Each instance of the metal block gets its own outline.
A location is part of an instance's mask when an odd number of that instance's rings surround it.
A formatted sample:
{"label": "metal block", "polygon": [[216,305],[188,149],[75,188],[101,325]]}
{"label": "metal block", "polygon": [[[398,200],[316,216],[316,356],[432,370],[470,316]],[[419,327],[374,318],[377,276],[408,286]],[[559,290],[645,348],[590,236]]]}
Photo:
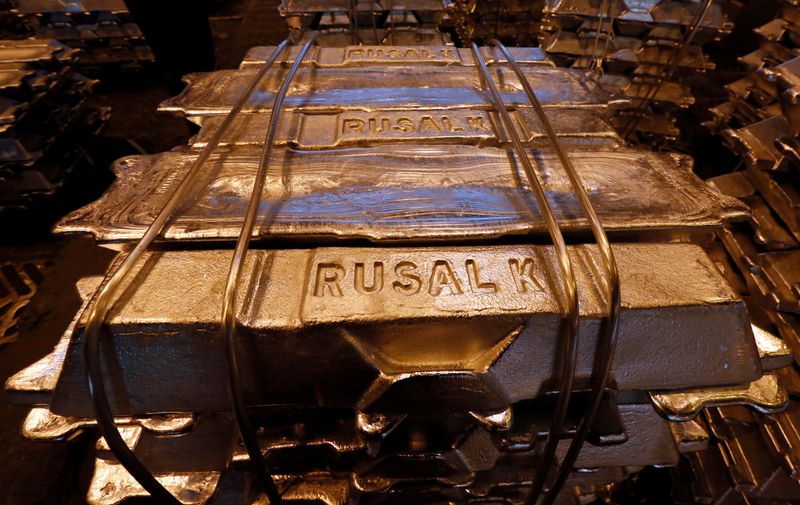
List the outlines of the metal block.
{"label": "metal block", "polygon": [[[382,146],[354,151],[297,151],[277,148],[270,163],[283,171],[269,174],[255,236],[314,239],[318,241],[360,238],[376,241],[410,242],[433,241],[484,240],[506,235],[545,234],[541,213],[529,205],[530,191],[524,186],[514,155],[506,149],[462,145]],[[589,192],[591,200],[606,230],[613,235],[689,234],[720,226],[724,221],[744,218],[746,205],[712,190],[689,171],[687,157],[620,148],[613,150],[573,149],[569,155]],[[125,157],[114,165],[119,179],[101,199],[65,217],[55,226],[55,233],[90,233],[102,241],[137,240],[164,202],[173,184],[189,169],[197,154],[175,151],[158,155]],[[230,240],[238,236],[249,188],[260,158],[260,149],[241,149],[215,154],[206,165],[208,171],[195,191],[196,199],[174,219],[163,235],[169,240]],[[549,151],[535,153],[556,218],[568,234],[589,231],[575,196],[556,157]],[[348,163],[342,163],[342,155],[348,155]]]}
{"label": "metal block", "polygon": [[673,421],[686,421],[695,417],[705,408],[735,405],[745,405],[763,413],[772,413],[781,411],[787,406],[789,399],[787,392],[781,387],[777,377],[773,374],[766,374],[761,378],[743,386],[734,386],[665,393],[651,393],[650,397],[657,410],[667,418]]}
{"label": "metal block", "polygon": [[[408,111],[353,111],[334,114],[309,114],[294,112],[283,115],[277,134],[277,144],[299,149],[314,150],[353,147],[369,147],[385,143],[420,144],[469,144],[479,146],[511,146],[511,140],[502,122],[495,112],[476,110],[458,110],[444,111],[433,109]],[[569,145],[617,147],[623,143],[612,126],[599,113],[584,109],[550,109],[548,116],[562,142]],[[271,118],[271,113],[238,115],[220,140],[220,145],[261,146],[264,142],[264,133]],[[520,109],[511,114],[516,120],[518,134],[525,144],[530,146],[549,147],[549,141],[534,111],[530,109]],[[193,148],[203,148],[225,119],[221,115],[203,119],[203,127],[193,139]]]}
{"label": "metal block", "polygon": [[[763,198],[756,190],[744,172],[734,172],[706,180],[710,184],[724,194],[740,199],[749,205],[751,216],[749,222],[752,228],[752,241],[768,250],[775,250],[792,249],[800,247],[800,243],[780,220]],[[738,233],[738,224],[732,224],[728,226],[738,238],[745,235]],[[800,229],[797,234],[800,236]]]}
{"label": "metal block", "polygon": [[796,175],[791,173],[772,173],[747,167],[747,173],[750,180],[778,215],[791,230],[800,230],[800,191]]}
{"label": "metal block", "polygon": [[772,452],[759,428],[755,414],[750,413],[749,423],[742,415],[749,414],[745,411],[735,412],[736,416],[730,423],[725,420],[726,409],[709,409],[706,414],[710,429],[719,441],[721,452],[729,472],[738,489],[750,498],[767,500],[784,501],[793,500],[800,492],[800,484],[790,476],[779,460]]}
{"label": "metal block", "polygon": [[[241,291],[242,373],[251,403],[277,403],[356,407],[365,412],[390,415],[419,411],[494,411],[547,391],[560,318],[553,286],[558,285],[552,249],[545,246],[501,246],[476,248],[340,249],[253,251],[242,274],[249,286]],[[761,376],[761,364],[743,305],[698,247],[678,244],[652,245],[619,244],[614,247],[621,277],[623,310],[613,376],[620,390],[676,389],[750,382]],[[221,411],[227,409],[218,307],[230,252],[222,251],[174,251],[150,254],[129,282],[123,303],[116,308],[109,323],[116,360],[107,371],[126,387],[110,387],[117,413]],[[604,305],[594,288],[600,267],[593,246],[574,246],[571,250],[581,296],[582,323],[577,376],[584,379],[591,369],[598,321]],[[85,391],[80,329],[74,336],[54,395],[53,412],[72,416],[91,416],[92,409]],[[322,344],[337,360],[310,360]]]}
{"label": "metal block", "polygon": [[452,44],[449,34],[441,32],[437,29],[431,28],[399,27],[392,29],[383,28],[374,30],[365,28],[356,31],[355,37],[349,29],[309,30],[302,32],[295,42],[300,45],[306,42],[313,33],[318,45],[323,48],[338,48],[354,44],[354,39],[368,45],[432,46],[447,46]]}
{"label": "metal block", "polygon": [[313,13],[329,11],[338,11],[349,12],[394,10],[398,9],[420,11],[443,11],[451,7],[452,0],[374,0],[353,2],[346,0],[282,0],[278,10],[284,16],[299,13]]}
{"label": "metal block", "polygon": [[683,454],[707,450],[710,445],[710,436],[703,422],[699,419],[677,422],[670,422],[669,425],[679,451]]}
{"label": "metal block", "polygon": [[[312,49],[301,65],[322,68],[330,68],[405,65],[424,66],[475,66],[471,49],[448,46],[373,46],[360,45],[343,47],[321,47]],[[542,48],[512,47],[508,50],[520,65],[534,65],[553,66]],[[275,48],[271,46],[257,46],[249,49],[240,65],[240,69],[258,68],[264,64]],[[505,63],[505,58],[495,47],[481,47],[481,53],[488,65]],[[275,64],[287,65],[293,63],[300,49],[296,46],[290,46],[276,59]]]}
{"label": "metal block", "polygon": [[743,156],[748,165],[756,169],[776,171],[785,171],[790,168],[789,161],[778,149],[778,144],[781,140],[794,138],[798,135],[783,116],[776,116],[747,126],[737,130],[726,130],[721,133],[728,144],[734,151]]}
{"label": "metal block", "polygon": [[[355,67],[333,68],[300,68],[285,101],[285,111],[296,109],[330,111],[381,108],[407,111],[415,109],[448,108],[470,109],[475,108],[490,109],[491,100],[482,89],[480,74],[472,67],[413,67],[372,66],[364,68]],[[252,78],[256,69],[227,70],[204,74],[190,74],[185,77],[188,86],[181,94],[162,103],[160,110],[183,113],[188,116],[227,114]],[[525,67],[527,77],[544,107],[587,107],[600,110],[609,107],[609,96],[583,73],[537,65]],[[505,103],[510,106],[531,107],[527,97],[512,70],[505,67],[490,67],[494,81],[503,83],[501,90]],[[268,111],[285,72],[271,71],[257,87],[252,99],[243,108],[243,113]]]}

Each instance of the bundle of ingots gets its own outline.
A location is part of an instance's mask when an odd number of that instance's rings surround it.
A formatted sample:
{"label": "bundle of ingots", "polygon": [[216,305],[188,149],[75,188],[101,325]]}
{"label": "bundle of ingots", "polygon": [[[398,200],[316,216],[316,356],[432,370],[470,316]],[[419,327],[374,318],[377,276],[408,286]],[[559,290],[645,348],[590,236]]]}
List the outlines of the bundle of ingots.
{"label": "bundle of ingots", "polygon": [[449,12],[455,32],[462,42],[475,41],[481,43],[487,42],[492,39],[498,39],[509,45],[520,46],[527,46],[538,45],[538,38],[544,7],[544,0],[453,0],[452,7]]}
{"label": "bundle of ingots", "polygon": [[[675,467],[689,455],[736,447],[727,432],[743,430],[754,414],[783,411],[798,388],[788,343],[750,319],[744,301],[700,245],[726,224],[746,221],[748,207],[696,178],[687,157],[628,146],[605,118],[627,103],[615,101],[582,71],[555,67],[537,48],[424,46],[319,48],[309,45],[252,48],[239,69],[187,76],[187,89],[161,106],[201,126],[190,144],[161,154],[125,157],[114,164],[118,180],[101,199],[61,219],[56,234],[86,234],[121,253],[104,278],[86,278],[77,285],[86,302],[53,352],[8,380],[8,397],[32,406],[23,434],[35,440],[67,440],[80,432],[97,433],[97,454],[87,498],[91,504],[116,504],[151,493],[163,501],[198,504],[309,502],[330,504],[487,503],[521,504],[538,497],[546,503],[581,503],[607,497],[648,466]],[[783,416],[764,426],[781,443]],[[782,498],[800,496],[796,484]]]}
{"label": "bundle of ingots", "polygon": [[450,13],[455,7],[455,0],[282,0],[279,11],[289,26],[291,39],[298,43],[307,40],[312,33],[321,46],[338,47],[349,45],[443,45],[452,43],[450,35],[441,30],[452,26]]}
{"label": "bundle of ingots", "polygon": [[[796,356],[800,356],[800,165],[797,134],[800,129],[797,106],[800,89],[800,58],[794,58],[798,53],[800,9],[791,2],[783,2],[778,17],[755,30],[759,40],[758,50],[738,58],[747,69],[746,77],[728,85],[729,100],[712,110],[714,117],[708,124],[741,159],[734,171],[709,180],[722,193],[737,198],[750,207],[750,218],[745,222],[727,224],[707,248],[725,276],[745,300],[751,319],[762,328],[780,335]],[[695,469],[718,468],[714,462],[723,462],[727,472],[697,472],[696,490],[713,502],[727,496],[737,496],[735,489],[743,492],[749,501],[782,501],[794,495],[800,470],[800,404],[794,398],[786,412],[772,415],[758,415],[738,409],[718,409],[713,424],[720,443],[709,451],[698,453],[691,463]]]}
{"label": "bundle of ingots", "polygon": [[93,76],[99,76],[111,71],[137,71],[154,61],[154,56],[138,26],[134,21],[123,0],[9,0],[11,4],[6,12],[16,15],[18,24],[26,26],[37,37],[54,39],[74,49],[79,50],[77,63],[79,70]]}
{"label": "bundle of ingots", "polygon": [[82,134],[92,134],[98,131],[108,118],[109,109],[88,104],[86,98],[96,83],[76,72],[73,66],[76,60],[75,52],[57,41],[49,39],[27,39],[23,40],[0,40],[0,208],[28,207],[41,197],[53,194],[62,187],[71,175],[82,168],[88,159],[78,140]]}
{"label": "bundle of ingots", "polygon": [[623,110],[613,119],[613,123],[626,138],[659,145],[675,141],[681,133],[676,124],[676,117],[694,103],[692,84],[698,73],[715,68],[702,47],[730,33],[733,27],[730,12],[733,2],[704,0],[547,0],[541,34],[541,45],[559,66],[597,70],[599,81],[605,89],[621,94],[631,100],[631,107]]}

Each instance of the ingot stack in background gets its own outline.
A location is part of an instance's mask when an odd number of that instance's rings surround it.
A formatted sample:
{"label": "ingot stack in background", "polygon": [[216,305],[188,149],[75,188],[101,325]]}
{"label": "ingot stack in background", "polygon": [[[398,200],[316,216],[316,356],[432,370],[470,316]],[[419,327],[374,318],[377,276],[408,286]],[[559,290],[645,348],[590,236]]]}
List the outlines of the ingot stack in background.
{"label": "ingot stack in background", "polygon": [[17,24],[27,26],[31,34],[39,38],[49,38],[57,40],[74,49],[80,49],[77,63],[79,70],[93,77],[102,76],[109,73],[137,71],[154,62],[154,56],[136,23],[122,0],[11,0],[7,6],[11,14],[16,14]]}
{"label": "ingot stack in background", "polygon": [[631,107],[619,113],[612,123],[629,139],[660,145],[676,141],[682,133],[675,121],[695,100],[691,89],[696,74],[714,70],[714,64],[704,50],[704,46],[725,36],[732,28],[730,12],[733,8],[732,2],[718,0],[712,2],[690,42],[688,35],[704,9],[706,1],[632,0],[547,0],[540,38],[541,47],[553,58],[557,65],[598,71],[600,81],[607,90],[619,93],[631,100]]}
{"label": "ingot stack in background", "polygon": [[452,9],[453,0],[283,0],[279,8],[280,14],[285,18],[290,30],[290,38],[297,43],[305,40],[309,33],[314,33],[320,46],[341,47],[348,45],[442,45],[452,43],[450,35],[439,30],[440,25],[449,25],[448,10]]}
{"label": "ingot stack in background", "polygon": [[544,0],[487,0],[483,1],[473,0],[454,0],[451,12],[456,33],[461,42],[475,41],[480,44],[486,43],[493,38],[500,40],[506,45],[521,46],[538,46],[538,38],[544,5]]}
{"label": "ingot stack in background", "polygon": [[[244,391],[265,457],[286,502],[357,503],[525,503],[540,458],[559,388],[553,362],[561,327],[561,271],[526,178],[469,50],[445,46],[373,48],[356,46],[312,49],[292,83],[282,114],[255,231],[255,246],[244,265],[238,307],[238,349]],[[751,324],[742,299],[696,242],[726,224],[746,219],[746,205],[719,193],[692,174],[689,157],[626,146],[603,116],[621,106],[581,71],[554,67],[538,48],[511,48],[566,149],[613,244],[620,276],[622,307],[617,349],[601,411],[558,503],[582,503],[609,495],[645,467],[678,465],[681,453],[702,450],[710,443],[705,417],[717,415],[712,406],[739,404],[743,416],[785,408],[792,355],[781,339]],[[219,310],[234,242],[240,231],[276,93],[298,48],[282,53],[193,182],[191,197],[163,232],[169,247],[147,254],[124,284],[124,293],[110,314],[102,359],[112,408],[127,444],[165,487],[186,503],[265,503],[230,414]],[[189,76],[187,90],[161,106],[202,126],[190,145],[160,154],[122,158],[114,165],[118,180],[100,200],[65,217],[54,230],[60,234],[90,234],[101,243],[121,249],[140,238],[274,48],[252,49],[238,69]],[[590,231],[569,182],[517,78],[492,48],[481,49],[537,170],[567,239],[579,291],[581,317],[576,386],[557,454],[560,461],[585,411],[600,321],[607,312],[604,267],[595,245],[584,243]],[[6,383],[9,398],[33,406],[23,431],[32,440],[65,440],[96,427],[84,374],[83,331],[101,278],[79,283],[86,304],[53,352]],[[100,439],[88,502],[114,505],[143,493]]]}
{"label": "ingot stack in background", "polygon": [[86,98],[96,83],[75,71],[76,57],[75,51],[52,39],[0,40],[0,73],[2,80],[0,87],[0,100],[2,107],[0,126],[0,206],[4,211],[28,207],[42,197],[52,195],[64,186],[69,179],[91,169],[91,160],[83,148],[82,139],[97,132],[108,118],[109,109],[88,104]]}
{"label": "ingot stack in background", "polygon": [[[738,58],[747,71],[746,77],[726,85],[730,100],[710,110],[713,118],[705,126],[716,132],[739,159],[737,163],[706,163],[704,173],[725,173],[736,167],[737,171],[711,178],[709,182],[723,193],[735,197],[750,206],[751,217],[746,223],[728,224],[706,248],[723,274],[742,295],[752,320],[777,335],[799,356],[800,320],[796,303],[797,283],[800,279],[797,207],[797,164],[792,156],[795,131],[790,121],[792,88],[788,80],[797,50],[794,20],[798,10],[788,2],[780,2],[779,17],[755,30],[759,49]],[[675,494],[679,501],[685,503],[755,503],[796,502],[799,493],[800,415],[798,403],[797,363],[779,373],[791,397],[786,411],[770,414],[761,414],[734,407],[709,409],[702,420],[712,436],[709,448],[689,455],[676,472]],[[774,7],[768,2],[757,3],[748,7],[769,12]],[[686,482],[691,482],[691,490],[686,489]]]}

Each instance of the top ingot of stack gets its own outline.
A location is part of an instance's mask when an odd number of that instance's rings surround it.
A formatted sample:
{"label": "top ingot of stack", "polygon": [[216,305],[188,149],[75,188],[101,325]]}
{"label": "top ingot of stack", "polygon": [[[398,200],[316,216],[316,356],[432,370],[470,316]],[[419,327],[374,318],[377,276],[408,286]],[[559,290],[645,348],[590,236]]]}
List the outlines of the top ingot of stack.
{"label": "top ingot of stack", "polygon": [[676,141],[681,133],[676,126],[676,115],[696,102],[690,86],[695,73],[714,69],[714,64],[703,51],[703,45],[730,33],[733,26],[726,15],[726,2],[713,2],[689,41],[689,34],[704,10],[704,2],[653,0],[646,1],[602,0],[547,0],[540,39],[541,45],[559,66],[597,70],[600,74],[599,82],[607,89],[630,99],[631,107],[613,119],[614,125],[630,138],[657,144]]}
{"label": "top ingot of stack", "polygon": [[[554,408],[554,354],[562,316],[560,271],[515,153],[484,89],[472,53],[450,47],[381,47],[314,48],[300,68],[286,98],[254,236],[258,247],[247,256],[237,303],[242,380],[267,460],[286,501],[318,500],[333,503],[517,502],[526,501]],[[603,116],[619,105],[583,73],[555,67],[535,49],[512,49],[568,152],[613,243],[620,276],[622,307],[618,344],[603,407],[558,503],[602,497],[643,466],[677,464],[680,452],[700,449],[709,436],[694,420],[706,407],[736,404],[771,413],[786,406],[786,393],[773,371],[787,365],[792,357],[779,339],[751,325],[743,303],[695,241],[731,221],[746,219],[745,205],[714,191],[691,173],[688,158],[627,147]],[[127,280],[106,324],[114,359],[101,358],[108,377],[111,406],[127,444],[165,486],[185,503],[254,503],[261,499],[250,484],[251,462],[239,442],[229,411],[218,312],[231,254],[227,247],[238,235],[276,89],[297,53],[288,51],[268,72],[193,184],[192,197],[164,231],[169,247],[149,252]],[[127,157],[116,163],[117,182],[101,200],[62,219],[57,233],[90,233],[107,245],[123,250],[142,233],[204,147],[271,49],[255,48],[237,70],[190,76],[188,89],[162,106],[202,125],[191,145],[158,155]],[[491,48],[481,48],[521,138],[536,163],[549,200],[568,239],[578,287],[581,314],[576,389],[557,454],[562,458],[582,416],[600,323],[608,307],[601,290],[606,278],[596,246],[584,243],[589,227],[516,77]],[[10,398],[34,406],[23,429],[33,439],[67,439],[96,425],[84,378],[82,344],[87,314],[102,278],[82,281],[85,304],[52,354],[8,380]],[[92,503],[113,504],[143,494],[101,439],[88,499]]]}

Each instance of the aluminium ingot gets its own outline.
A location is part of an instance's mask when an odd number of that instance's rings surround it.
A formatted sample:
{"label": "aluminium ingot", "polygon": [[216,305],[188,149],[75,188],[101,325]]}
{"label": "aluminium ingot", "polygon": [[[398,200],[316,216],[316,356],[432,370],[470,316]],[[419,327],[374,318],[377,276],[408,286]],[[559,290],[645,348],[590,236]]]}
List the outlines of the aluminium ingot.
{"label": "aluminium ingot", "polygon": [[[349,45],[345,47],[319,47],[311,49],[300,65],[324,68],[397,65],[432,66],[442,65],[451,66],[474,66],[474,58],[470,49],[447,46],[402,46],[394,44],[390,46]],[[542,49],[537,47],[509,47],[509,51],[519,65],[534,65],[553,66]],[[240,65],[239,69],[258,68],[263,65],[276,48],[272,46],[257,46],[249,49]],[[493,47],[481,47],[480,51],[488,65],[496,64],[501,65],[505,63],[505,58],[499,50]],[[284,65],[293,63],[300,50],[298,46],[291,46],[280,53],[274,64]]]}
{"label": "aluminium ingot", "polygon": [[451,8],[452,0],[360,0],[356,1],[348,0],[282,0],[278,10],[282,16],[290,15],[296,13],[312,13],[334,11],[349,12],[353,10],[358,11],[389,11],[397,9],[420,11],[441,11]]}
{"label": "aluminium ingot", "polygon": [[793,173],[768,172],[748,167],[746,171],[751,182],[754,186],[788,227],[796,233],[800,228],[800,186],[797,182],[797,176]]}
{"label": "aluminium ingot", "polygon": [[[315,422],[310,413],[305,420],[288,425],[260,426],[259,439],[267,464],[276,473],[297,473],[327,470],[352,473],[357,476],[363,488],[373,487],[376,481],[402,475],[407,482],[434,479],[473,481],[477,472],[485,472],[514,461],[525,464],[536,458],[547,432],[547,420],[542,415],[535,426],[521,426],[520,431],[534,431],[528,450],[510,445],[504,433],[494,432],[479,423],[462,420],[454,423],[425,417],[413,424],[410,417],[382,438],[368,437],[356,431],[354,419],[345,417],[333,423]],[[195,418],[193,427],[171,434],[167,427],[152,429],[166,424],[158,419],[140,418],[138,423],[120,419],[121,431],[128,445],[145,465],[154,472],[185,471],[222,471],[229,467],[245,469],[252,464],[241,442],[234,451],[232,443],[236,438],[236,429],[229,414],[203,414]],[[588,443],[575,464],[579,467],[674,465],[678,462],[677,447],[667,423],[648,403],[619,404],[621,427],[627,437],[615,443]],[[97,446],[99,458],[114,459],[102,437]],[[574,429],[560,443],[558,455],[563,458]],[[40,430],[41,441],[48,430]],[[422,463],[428,468],[417,468]],[[324,410],[315,413],[324,416]]]}
{"label": "aluminium ingot", "polygon": [[764,421],[761,427],[767,440],[782,460],[790,476],[794,479],[800,479],[800,404],[796,401],[791,401],[789,407],[783,412],[764,417]]}
{"label": "aluminium ingot", "polygon": [[784,139],[792,139],[796,137],[797,133],[783,116],[776,116],[771,118],[752,124],[736,130],[723,130],[722,135],[729,147],[734,151],[743,156],[748,165],[756,169],[774,171],[787,171],[790,167],[790,160],[779,149],[779,142]]}
{"label": "aluminium ingot", "polygon": [[742,386],[730,386],[693,390],[678,391],[666,393],[651,393],[650,398],[657,410],[667,418],[673,421],[686,421],[694,418],[702,411],[711,407],[717,407],[735,405],[745,405],[763,413],[772,413],[781,411],[787,406],[789,399],[787,392],[782,388],[775,374],[767,374],[757,380]]}
{"label": "aluminium ingot", "polygon": [[[370,45],[379,45],[384,44],[388,45],[417,46],[447,46],[452,44],[449,34],[430,28],[399,27],[392,29],[383,28],[374,30],[370,28],[363,28],[357,31],[356,39]],[[349,29],[331,29],[329,30],[306,30],[294,41],[298,45],[303,45],[313,33],[316,43],[323,48],[335,48],[347,46],[353,44],[354,37]]]}
{"label": "aluminium ingot", "polygon": [[[248,286],[240,291],[242,378],[250,403],[356,407],[363,412],[390,415],[422,411],[495,411],[548,391],[560,318],[553,286],[560,286],[550,246],[498,246],[474,248],[338,249],[252,251],[242,274]],[[760,360],[743,305],[698,246],[678,244],[619,244],[614,247],[620,272],[623,312],[612,377],[619,390],[671,390],[750,382],[762,376]],[[117,362],[107,372],[118,379],[109,390],[116,415],[138,415],[154,412],[201,412],[226,410],[225,369],[217,305],[226,276],[229,251],[173,251],[149,254],[128,281],[125,295],[108,320]],[[580,293],[582,320],[577,374],[582,381],[592,368],[598,318],[606,309],[594,287],[601,269],[593,246],[573,246],[571,251]],[[82,325],[72,338],[53,398],[52,411],[65,416],[90,416],[93,411],[83,376]],[[309,361],[322,344],[337,360]]]}
{"label": "aluminium ingot", "polygon": [[73,50],[67,46],[55,40],[44,38],[31,38],[33,39],[15,40],[10,40],[6,39],[0,40],[0,60],[3,64],[12,63],[29,63],[34,62],[45,65],[50,62],[67,63],[74,59]]}
{"label": "aluminium ingot", "polygon": [[696,418],[688,421],[670,422],[669,426],[679,452],[683,454],[707,450],[710,445],[710,435],[705,425],[700,418]]}
{"label": "aluminium ingot", "polygon": [[800,483],[790,476],[779,455],[775,454],[761,431],[756,415],[740,408],[729,407],[722,409],[709,409],[705,412],[708,424],[719,443],[719,447],[731,477],[739,491],[752,498],[786,502],[796,498],[800,490]]}
{"label": "aluminium ingot", "polygon": [[95,11],[127,12],[127,8],[123,0],[15,0],[19,12],[25,14],[30,14],[50,12],[56,12],[89,13]]}
{"label": "aluminium ingot", "polygon": [[[285,101],[285,111],[301,108],[305,110],[369,110],[373,108],[404,110],[435,108],[491,108],[491,102],[481,83],[481,75],[474,67],[426,66],[398,67],[394,66],[371,66],[367,67],[316,68],[299,68]],[[203,116],[227,114],[253,77],[256,69],[226,70],[203,74],[190,74],[185,77],[187,88],[180,94],[162,103],[159,110],[182,113],[188,116]],[[620,102],[609,101],[609,96],[592,80],[582,73],[540,65],[523,66],[526,76],[544,107],[585,107],[601,110]],[[503,84],[500,88],[505,104],[530,108],[530,103],[513,71],[509,67],[493,66],[488,68],[494,80]],[[243,113],[268,111],[284,75],[283,71],[271,71],[262,79],[253,95],[243,108]]]}
{"label": "aluminium ingot", "polygon": [[[335,505],[346,505],[352,502],[354,495],[359,496],[359,502],[368,504],[399,505],[411,503],[441,503],[443,499],[471,505],[501,502],[511,505],[522,505],[530,492],[532,471],[525,473],[510,470],[505,473],[495,472],[479,478],[467,488],[452,487],[444,483],[421,482],[414,486],[407,486],[391,491],[362,491],[350,476],[325,472],[312,472],[300,475],[278,474],[273,476],[284,501],[288,503]],[[183,503],[189,505],[267,505],[267,501],[257,488],[250,473],[230,470],[221,474],[217,472],[168,472],[157,474],[156,478]],[[87,500],[92,505],[118,505],[129,499],[147,496],[146,492],[138,485],[121,465],[97,458]],[[641,468],[635,467],[606,467],[597,469],[580,469],[572,473],[557,503],[567,505],[578,504],[576,496],[622,481]]]}
{"label": "aluminium ingot", "polygon": [[[763,197],[758,193],[744,172],[734,172],[709,179],[707,182],[724,194],[734,197],[748,204],[750,208],[750,216],[749,223],[752,228],[752,241],[768,250],[782,250],[800,248],[800,242],[793,236],[791,231],[782,223],[774,212],[767,204]],[[736,230],[738,224],[730,224],[729,228]]]}
{"label": "aluminium ingot", "polygon": [[759,252],[747,234],[727,226],[718,235],[730,256],[736,264],[748,287],[749,292],[764,308],[775,311],[782,312],[800,313],[800,287],[798,283],[798,265],[800,261],[800,250],[791,250]]}
{"label": "aluminium ingot", "polygon": [[[511,139],[496,112],[479,110],[456,110],[444,111],[433,109],[405,111],[355,111],[335,113],[302,113],[295,111],[283,114],[277,132],[276,144],[307,150],[373,146],[381,143],[424,144],[457,143],[484,146],[511,146]],[[617,147],[623,143],[612,126],[596,112],[585,109],[550,109],[546,114],[561,142],[568,145]],[[271,118],[271,113],[237,115],[222,137],[218,145],[263,146],[265,130]],[[549,140],[535,112],[530,109],[519,109],[510,114],[515,120],[517,133],[524,144],[530,146],[549,147]],[[226,118],[220,116],[204,118],[202,128],[192,141],[193,148],[203,148]]]}
{"label": "aluminium ingot", "polygon": [[713,445],[707,450],[693,452],[685,455],[688,475],[683,479],[673,481],[676,486],[675,491],[684,491],[683,484],[687,481],[691,482],[691,495],[684,503],[703,503],[711,505],[745,505],[749,503],[737,490],[727,470],[726,463],[723,457],[721,448]]}
{"label": "aluminium ingot", "polygon": [[[529,204],[530,195],[512,153],[505,149],[462,145],[433,145],[429,146],[381,145],[370,149],[310,151],[275,149],[269,165],[282,168],[270,172],[255,236],[328,240],[363,238],[374,241],[413,242],[493,239],[499,236],[534,233],[542,236],[546,230],[540,212]],[[719,226],[725,221],[745,218],[745,205],[710,189],[688,170],[688,158],[619,147],[614,150],[574,149],[569,154],[607,231],[612,235],[702,232]],[[101,199],[63,218],[55,227],[55,233],[91,233],[100,241],[137,240],[163,205],[172,185],[189,169],[197,154],[173,151],[161,155],[125,157],[113,166],[119,178]],[[238,236],[252,180],[262,149],[238,148],[228,153],[220,151],[208,161],[194,200],[173,219],[163,235],[169,240],[230,240]],[[556,218],[567,233],[589,231],[562,166],[551,152],[542,151],[535,153]]]}
{"label": "aluminium ingot", "polygon": [[[34,407],[27,415],[22,428],[22,433],[27,439],[39,441],[58,441],[72,438],[84,429],[98,427],[95,418],[71,418],[53,414],[47,407]],[[196,424],[196,420],[192,415],[182,414],[168,414],[147,417],[131,418],[116,418],[115,422],[121,426],[137,427],[146,431],[171,436],[175,436],[188,431]]]}

